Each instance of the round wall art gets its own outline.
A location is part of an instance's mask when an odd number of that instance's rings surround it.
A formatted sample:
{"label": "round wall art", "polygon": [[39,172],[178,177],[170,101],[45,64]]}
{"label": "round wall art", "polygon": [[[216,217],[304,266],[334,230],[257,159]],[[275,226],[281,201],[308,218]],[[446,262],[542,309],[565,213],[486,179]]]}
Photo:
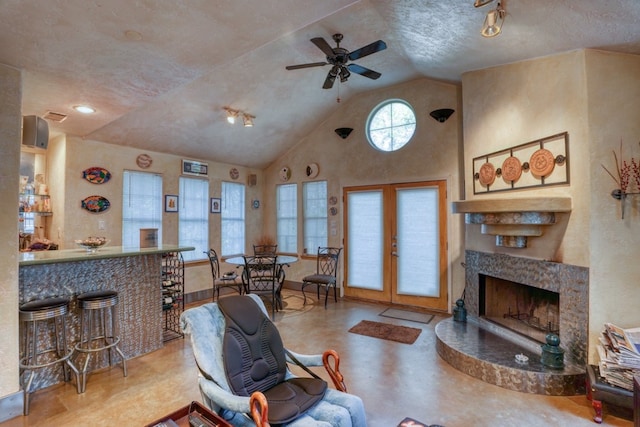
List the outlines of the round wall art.
{"label": "round wall art", "polygon": [[96,195],[93,195],[88,197],[81,201],[81,207],[86,210],[92,213],[98,213],[106,211],[110,206],[109,200],[104,197]]}
{"label": "round wall art", "polygon": [[82,174],[83,178],[90,182],[96,184],[101,184],[105,183],[109,181],[111,177],[111,173],[107,170],[103,168],[99,167],[92,167],[83,171]]}
{"label": "round wall art", "polygon": [[555,160],[553,154],[549,150],[545,149],[539,149],[533,153],[529,161],[532,174],[536,176],[543,177],[547,176],[553,171],[555,164]]}
{"label": "round wall art", "polygon": [[145,169],[150,167],[152,163],[152,157],[147,154],[140,154],[136,159],[136,163],[140,168]]}
{"label": "round wall art", "polygon": [[491,163],[487,162],[480,167],[479,174],[479,179],[480,183],[484,186],[488,186],[494,183],[495,177],[495,168]]}

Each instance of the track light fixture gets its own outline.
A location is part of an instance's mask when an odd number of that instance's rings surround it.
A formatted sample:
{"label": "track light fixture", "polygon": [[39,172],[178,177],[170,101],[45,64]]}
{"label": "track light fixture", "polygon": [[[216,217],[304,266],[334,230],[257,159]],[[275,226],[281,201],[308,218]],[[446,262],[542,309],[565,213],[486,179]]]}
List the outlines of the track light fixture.
{"label": "track light fixture", "polygon": [[230,108],[231,107],[223,107],[227,114],[226,120],[231,124],[235,124],[237,118],[242,117],[244,127],[253,127],[254,123],[253,121],[256,117],[243,111]]}
{"label": "track light fixture", "polygon": [[244,127],[253,127],[253,119],[256,117],[243,112],[243,121]]}
{"label": "track light fixture", "polygon": [[506,15],[506,11],[503,6],[501,1],[499,1],[495,9],[489,11],[486,16],[483,26],[481,30],[481,35],[484,37],[494,37],[500,34],[503,23]]}
{"label": "track light fixture", "polygon": [[484,6],[494,1],[495,0],[475,0],[474,5],[476,8]]}

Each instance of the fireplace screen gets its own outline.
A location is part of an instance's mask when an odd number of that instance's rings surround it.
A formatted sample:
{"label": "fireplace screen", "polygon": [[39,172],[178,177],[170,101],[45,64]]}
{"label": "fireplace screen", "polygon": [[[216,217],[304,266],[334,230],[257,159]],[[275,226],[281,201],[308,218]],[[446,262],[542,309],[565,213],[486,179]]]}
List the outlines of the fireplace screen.
{"label": "fireplace screen", "polygon": [[544,344],[546,334],[551,332],[559,335],[559,294],[554,292],[485,275],[480,275],[480,299],[479,314],[487,320],[494,322]]}

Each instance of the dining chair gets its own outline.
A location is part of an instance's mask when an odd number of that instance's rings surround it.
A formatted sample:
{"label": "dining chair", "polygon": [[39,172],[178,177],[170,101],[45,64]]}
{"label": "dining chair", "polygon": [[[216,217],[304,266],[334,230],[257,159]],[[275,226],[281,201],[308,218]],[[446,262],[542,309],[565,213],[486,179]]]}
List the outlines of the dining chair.
{"label": "dining chair", "polygon": [[219,259],[215,250],[210,248],[209,251],[203,251],[207,255],[209,259],[211,267],[213,284],[213,288],[212,302],[219,298],[220,288],[228,287],[235,288],[239,294],[243,295],[243,283],[241,277],[234,271],[232,271],[221,274],[220,269]]}
{"label": "dining chair", "polygon": [[260,244],[258,245],[253,245],[254,251],[254,256],[275,256],[277,251],[277,244]]}
{"label": "dining chair", "polygon": [[307,286],[316,284],[317,296],[320,300],[320,287],[325,287],[325,309],[327,306],[327,302],[329,290],[332,286],[334,290],[334,299],[337,303],[337,291],[336,287],[339,259],[342,248],[328,247],[319,247],[317,253],[317,264],[315,273],[304,277],[302,283],[302,291],[304,299],[304,304],[306,304],[306,295],[304,291]]}
{"label": "dining chair", "polygon": [[255,294],[265,296],[270,296],[271,299],[272,317],[275,316],[275,311],[281,307],[280,296],[280,284],[279,277],[280,269],[277,263],[277,256],[264,256],[244,256],[245,266],[243,273],[244,291],[248,294]]}

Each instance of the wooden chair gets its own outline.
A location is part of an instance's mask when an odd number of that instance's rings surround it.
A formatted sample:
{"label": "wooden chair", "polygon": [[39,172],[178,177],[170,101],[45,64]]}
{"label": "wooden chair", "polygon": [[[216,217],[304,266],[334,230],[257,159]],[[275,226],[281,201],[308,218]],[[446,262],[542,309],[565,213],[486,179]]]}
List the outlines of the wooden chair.
{"label": "wooden chair", "polygon": [[213,291],[212,300],[215,301],[219,296],[220,288],[228,287],[235,288],[239,294],[243,294],[243,283],[241,279],[234,270],[227,273],[221,274],[220,269],[219,260],[216,252],[213,248],[208,251],[205,251],[209,259],[211,267],[213,284]]}
{"label": "wooden chair", "polygon": [[306,295],[304,291],[307,286],[312,285],[316,285],[317,289],[317,297],[320,298],[320,287],[325,287],[325,307],[326,309],[329,290],[332,286],[334,290],[334,299],[337,303],[337,291],[336,287],[339,258],[342,248],[326,247],[319,247],[317,254],[317,264],[316,273],[303,277],[302,287],[302,291],[304,298],[304,304],[306,304]]}

